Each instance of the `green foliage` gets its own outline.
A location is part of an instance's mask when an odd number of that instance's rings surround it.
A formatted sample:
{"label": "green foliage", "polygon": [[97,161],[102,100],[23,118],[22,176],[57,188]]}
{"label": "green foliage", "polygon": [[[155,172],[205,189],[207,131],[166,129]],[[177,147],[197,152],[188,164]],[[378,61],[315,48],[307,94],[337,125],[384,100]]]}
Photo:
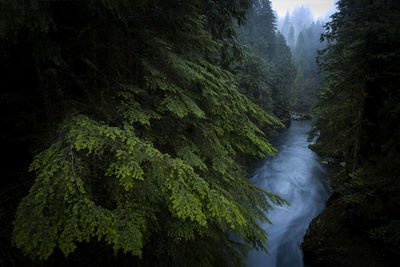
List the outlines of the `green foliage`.
{"label": "green foliage", "polygon": [[284,38],[281,34],[276,32],[275,17],[272,10],[270,1],[255,1],[248,13],[248,20],[245,26],[238,29],[239,37],[245,46],[243,61],[236,66],[239,76],[239,90],[255,103],[261,107],[266,111],[275,115],[283,122],[287,124],[289,120],[289,90],[293,82],[295,75],[295,69],[292,63],[291,54]]}
{"label": "green foliage", "polygon": [[321,80],[321,76],[317,69],[318,67],[316,63],[317,51],[324,48],[325,44],[320,41],[320,36],[323,31],[322,23],[318,21],[316,23],[312,23],[308,28],[304,28],[298,35],[296,45],[293,46],[294,62],[298,71],[294,86],[291,93],[291,109],[300,112],[309,112],[316,101],[315,93],[320,86]]}
{"label": "green foliage", "polygon": [[[116,254],[120,251],[142,258],[142,265],[187,265],[191,256],[199,260],[198,265],[242,264],[245,253],[251,248],[266,249],[267,235],[258,223],[268,221],[266,214],[271,208],[271,204],[287,204],[281,198],[256,187],[248,181],[246,169],[242,162],[249,156],[262,156],[276,152],[257,125],[280,125],[279,121],[238,91],[237,82],[229,67],[234,61],[232,54],[235,48],[225,46],[235,38],[233,19],[242,20],[249,2],[245,1],[166,1],[147,0],[141,1],[60,1],[40,2],[37,7],[23,1],[6,4],[5,11],[25,10],[23,14],[5,19],[1,43],[8,53],[1,56],[8,62],[25,63],[30,66],[24,72],[36,97],[35,112],[44,125],[30,169],[35,178],[30,190],[18,205],[12,238],[14,244],[32,258],[49,259],[57,246],[66,256],[76,252],[82,242],[102,242],[112,247]],[[10,77],[7,81],[7,91],[13,91],[12,82],[21,80],[12,63],[3,68]],[[157,251],[161,256],[155,259],[148,251]],[[202,247],[197,252],[190,251],[190,247]],[[20,59],[18,55],[24,51],[25,58]],[[214,10],[206,9],[213,3]]]}
{"label": "green foliage", "polygon": [[293,84],[290,89],[289,96],[290,110],[296,112],[308,114],[316,101],[315,92],[320,86],[321,78],[316,61],[317,51],[325,47],[325,43],[320,40],[321,35],[323,32],[323,25],[321,20],[314,20],[312,12],[309,7],[301,6],[297,6],[291,13],[287,13],[281,22],[279,29],[286,38],[290,47],[292,53],[293,63],[296,68],[295,79]]}
{"label": "green foliage", "polygon": [[399,245],[398,209],[400,188],[398,179],[399,169],[399,112],[399,84],[397,63],[399,59],[398,49],[399,45],[400,6],[398,1],[353,1],[343,0],[338,3],[339,11],[332,16],[332,21],[326,25],[326,32],[323,37],[327,41],[328,47],[320,52],[319,61],[325,76],[322,89],[318,92],[318,102],[314,112],[316,116],[315,130],[320,132],[316,145],[318,150],[346,163],[340,183],[336,183],[335,190],[339,195],[338,199],[350,219],[347,223],[363,230],[363,234],[367,233],[376,246],[381,246],[384,255],[389,257],[398,257]]}

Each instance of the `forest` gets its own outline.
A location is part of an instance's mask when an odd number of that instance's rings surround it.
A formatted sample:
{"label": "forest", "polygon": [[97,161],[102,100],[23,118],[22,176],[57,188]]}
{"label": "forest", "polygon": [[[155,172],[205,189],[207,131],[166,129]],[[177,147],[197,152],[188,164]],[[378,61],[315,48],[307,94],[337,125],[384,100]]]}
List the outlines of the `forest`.
{"label": "forest", "polygon": [[268,214],[276,207],[290,206],[290,202],[278,194],[255,185],[249,180],[252,162],[279,154],[271,141],[289,127],[293,118],[313,118],[309,139],[317,140],[309,146],[327,163],[332,191],[325,210],[311,222],[302,245],[305,263],[311,266],[396,266],[400,259],[400,120],[400,2],[396,0],[338,0],[336,12],[326,21],[314,20],[308,8],[299,7],[283,18],[278,18],[269,0],[80,0],[5,0],[0,2],[1,147],[3,152],[0,200],[0,266],[246,266],[249,252],[255,250],[267,252],[271,241],[262,224],[272,224]]}

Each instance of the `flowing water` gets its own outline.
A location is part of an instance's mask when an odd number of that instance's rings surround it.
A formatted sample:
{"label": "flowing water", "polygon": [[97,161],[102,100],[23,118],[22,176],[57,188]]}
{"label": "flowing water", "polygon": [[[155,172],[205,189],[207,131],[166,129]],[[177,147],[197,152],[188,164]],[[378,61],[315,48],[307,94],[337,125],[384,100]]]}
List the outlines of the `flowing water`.
{"label": "flowing water", "polygon": [[251,179],[253,183],[264,189],[278,194],[285,199],[290,202],[290,206],[278,207],[268,213],[268,217],[273,224],[264,224],[263,227],[268,233],[269,245],[268,247],[269,255],[263,252],[253,251],[249,253],[248,267],[303,267],[303,256],[300,247],[309,224],[313,218],[317,216],[324,208],[329,195],[329,187],[327,183],[327,174],[324,168],[320,164],[318,156],[308,148],[309,142],[307,142],[307,132],[310,128],[310,121],[294,121],[290,127],[272,143],[280,151],[276,157],[265,159],[259,167],[255,170]]}

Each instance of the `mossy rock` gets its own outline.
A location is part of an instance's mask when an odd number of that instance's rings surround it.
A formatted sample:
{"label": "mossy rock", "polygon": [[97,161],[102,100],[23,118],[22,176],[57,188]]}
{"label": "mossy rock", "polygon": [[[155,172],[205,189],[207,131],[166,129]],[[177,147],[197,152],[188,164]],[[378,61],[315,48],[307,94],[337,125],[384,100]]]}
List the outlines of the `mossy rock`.
{"label": "mossy rock", "polygon": [[334,193],[327,202],[327,209],[318,216],[312,221],[301,245],[303,252],[305,265],[312,267],[316,266],[331,267],[365,267],[396,266],[386,261],[382,258],[377,257],[375,248],[366,234],[352,227],[348,224],[347,215],[344,208],[339,205],[338,195]]}

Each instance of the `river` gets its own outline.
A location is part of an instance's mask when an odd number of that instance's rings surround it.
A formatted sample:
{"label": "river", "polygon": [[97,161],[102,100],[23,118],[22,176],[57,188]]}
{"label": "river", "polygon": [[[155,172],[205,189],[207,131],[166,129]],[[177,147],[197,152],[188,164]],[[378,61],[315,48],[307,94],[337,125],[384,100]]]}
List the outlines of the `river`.
{"label": "river", "polygon": [[329,189],[326,170],[320,163],[318,156],[308,148],[307,132],[310,128],[310,121],[294,121],[288,129],[272,142],[279,152],[277,156],[263,160],[253,173],[251,181],[258,186],[267,190],[278,194],[285,199],[290,202],[290,206],[276,207],[268,213],[268,217],[273,224],[264,224],[263,227],[268,233],[268,247],[269,255],[263,252],[253,251],[249,252],[248,266],[253,267],[303,267],[303,256],[300,246],[310,222],[315,217],[325,208],[325,203],[329,196]]}

